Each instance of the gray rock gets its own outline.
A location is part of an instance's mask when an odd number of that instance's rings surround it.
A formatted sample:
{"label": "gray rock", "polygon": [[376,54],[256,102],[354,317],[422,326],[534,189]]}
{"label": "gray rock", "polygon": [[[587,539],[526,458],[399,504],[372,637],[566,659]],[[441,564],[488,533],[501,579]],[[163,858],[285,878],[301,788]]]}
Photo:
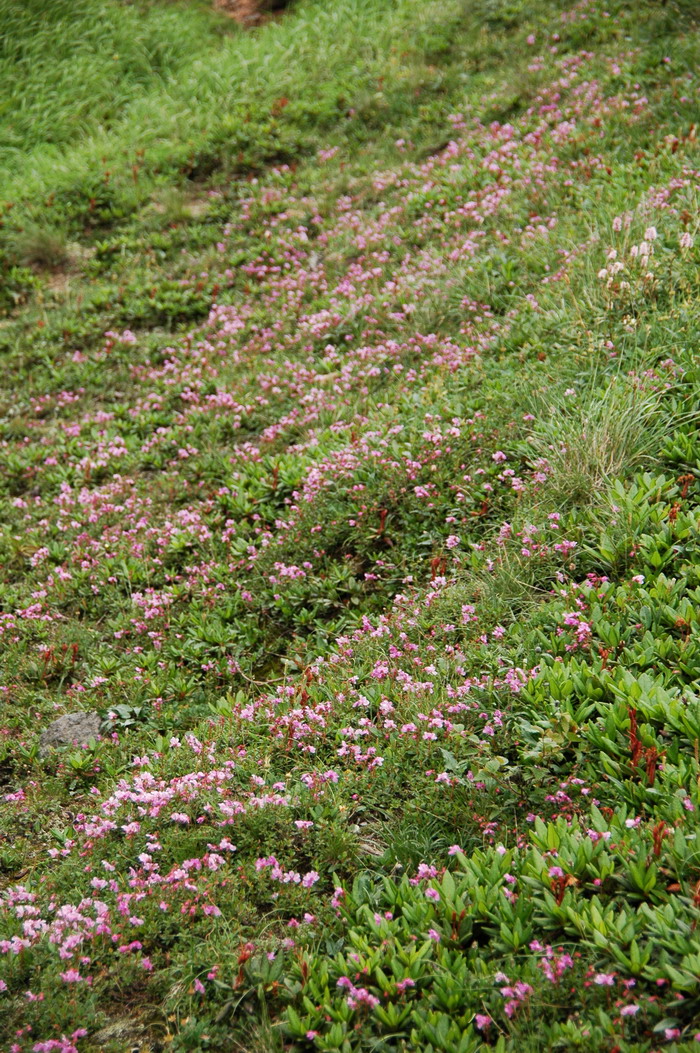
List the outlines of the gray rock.
{"label": "gray rock", "polygon": [[68,713],[53,722],[41,733],[39,755],[45,758],[51,749],[86,743],[91,739],[96,739],[100,733],[101,721],[97,711]]}
{"label": "gray rock", "polygon": [[93,1040],[100,1048],[110,1043],[118,1042],[123,1050],[139,1053],[144,1053],[152,1048],[150,1044],[146,1045],[141,1044],[146,1032],[146,1026],[130,1019],[114,1021],[93,1035]]}

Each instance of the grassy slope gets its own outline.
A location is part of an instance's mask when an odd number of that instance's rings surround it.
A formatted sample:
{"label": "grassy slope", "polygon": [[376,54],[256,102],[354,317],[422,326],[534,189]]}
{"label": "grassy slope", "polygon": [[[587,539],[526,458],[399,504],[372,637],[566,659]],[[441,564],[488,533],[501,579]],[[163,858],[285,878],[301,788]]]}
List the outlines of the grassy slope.
{"label": "grassy slope", "polygon": [[216,21],[207,11],[178,4],[99,4],[94,0],[58,1],[47,6],[38,2],[2,4],[3,27],[2,76],[6,92],[3,101],[3,123],[0,153],[3,174],[20,182],[32,166],[40,163],[47,146],[65,147],[120,122],[124,109],[147,93],[158,94],[188,66],[210,54],[215,47],[218,34],[231,27],[227,20]]}
{"label": "grassy slope", "polygon": [[[78,87],[54,64],[60,95],[42,98],[39,71],[23,67],[37,94],[26,119],[5,108],[6,210],[0,244],[6,280],[1,344],[3,692],[0,852],[3,1028],[19,1049],[237,1049],[404,1050],[690,1048],[698,1025],[698,703],[692,691],[698,675],[697,194],[694,55],[699,42],[690,4],[578,5],[350,0],[304,4],[280,22],[246,36],[201,9],[82,2],[83,41],[102,28]],[[74,708],[99,709],[106,734],[94,747],[40,760],[36,728]],[[8,65],[40,53],[28,16],[17,20]],[[107,58],[116,41],[125,63],[117,79]],[[117,82],[125,108],[111,108]]]}

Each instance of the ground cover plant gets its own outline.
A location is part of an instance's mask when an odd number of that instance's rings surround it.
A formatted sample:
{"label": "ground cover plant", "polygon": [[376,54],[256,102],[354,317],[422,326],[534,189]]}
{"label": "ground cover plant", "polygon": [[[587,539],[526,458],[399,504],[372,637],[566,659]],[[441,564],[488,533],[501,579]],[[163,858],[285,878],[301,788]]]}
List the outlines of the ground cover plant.
{"label": "ground cover plant", "polygon": [[[81,1],[85,77],[73,84],[66,59],[67,5],[55,4],[56,31],[36,36],[33,4],[16,13],[1,61],[33,91],[25,115],[9,100],[2,112],[0,480],[0,1036],[15,1053],[106,1050],[387,1051],[694,1050],[700,1041],[700,637],[698,75],[699,30],[693,3],[302,0],[281,18],[246,33],[203,5]],[[76,709],[100,713],[102,734],[82,747],[40,754],[40,729]],[[44,90],[34,57],[55,74]]]}

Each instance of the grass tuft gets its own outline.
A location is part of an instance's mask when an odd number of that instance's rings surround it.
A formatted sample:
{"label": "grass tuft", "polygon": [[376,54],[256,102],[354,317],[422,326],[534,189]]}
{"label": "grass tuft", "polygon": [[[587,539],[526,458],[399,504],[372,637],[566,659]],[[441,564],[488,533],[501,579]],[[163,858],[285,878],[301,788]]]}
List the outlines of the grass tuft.
{"label": "grass tuft", "polygon": [[70,260],[70,254],[67,239],[65,232],[57,228],[46,228],[37,226],[28,228],[17,234],[12,243],[11,252],[17,263],[24,267],[55,270],[67,265]]}
{"label": "grass tuft", "polygon": [[538,418],[541,422],[528,441],[535,457],[547,462],[548,490],[553,500],[565,507],[593,502],[606,491],[611,481],[628,472],[653,465],[658,460],[670,424],[672,411],[667,407],[668,393],[659,384],[646,384],[637,377],[613,375],[601,386],[595,383],[580,395],[571,387],[543,408],[539,407]]}

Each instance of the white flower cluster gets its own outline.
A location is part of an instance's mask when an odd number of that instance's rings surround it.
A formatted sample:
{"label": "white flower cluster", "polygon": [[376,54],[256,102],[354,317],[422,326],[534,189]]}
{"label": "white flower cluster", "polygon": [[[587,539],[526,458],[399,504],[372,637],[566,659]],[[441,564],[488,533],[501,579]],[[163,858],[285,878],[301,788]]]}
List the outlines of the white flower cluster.
{"label": "white flower cluster", "polygon": [[[644,284],[648,287],[655,279],[653,268],[654,243],[658,240],[658,233],[655,226],[650,226],[645,230],[643,239],[637,244],[632,244],[629,250],[628,266],[634,266],[637,277],[641,277]],[[598,278],[614,296],[623,296],[630,292],[631,284],[627,279],[618,280],[618,276],[627,269],[626,265],[618,256],[618,249],[610,248],[607,254],[607,264],[596,273]],[[679,243],[682,255],[694,247],[694,237],[687,231],[680,234]],[[618,218],[613,222],[613,230],[617,232],[622,229],[622,220]]]}

